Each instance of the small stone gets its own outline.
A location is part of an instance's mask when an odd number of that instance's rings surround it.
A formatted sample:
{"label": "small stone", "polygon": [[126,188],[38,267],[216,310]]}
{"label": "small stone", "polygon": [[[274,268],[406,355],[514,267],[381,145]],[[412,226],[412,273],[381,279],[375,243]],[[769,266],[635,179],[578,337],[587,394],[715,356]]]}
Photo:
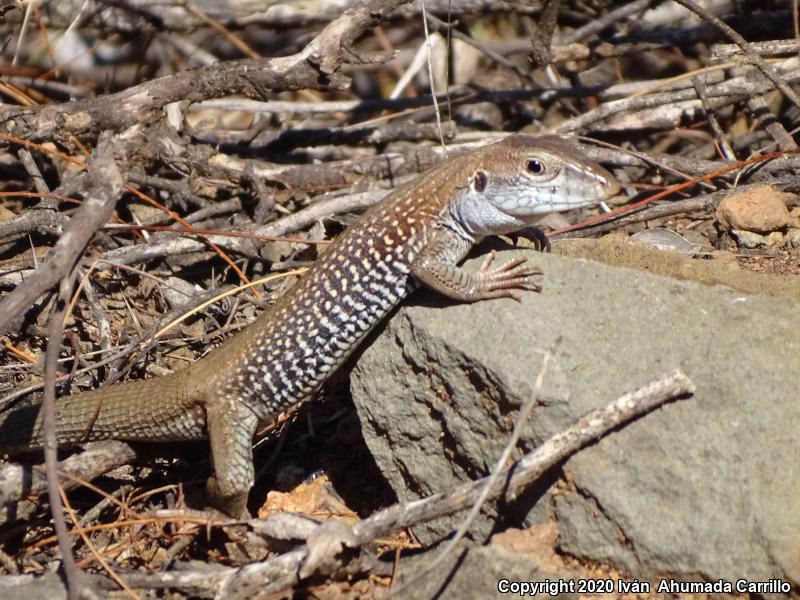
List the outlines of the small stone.
{"label": "small stone", "polygon": [[188,304],[190,300],[202,292],[198,287],[183,279],[176,277],[168,277],[161,289],[163,295],[170,307],[174,309]]}
{"label": "small stone", "polygon": [[138,223],[147,224],[156,222],[164,216],[164,213],[159,209],[148,205],[132,203],[127,207],[133,216],[134,216]]}
{"label": "small stone", "polygon": [[643,230],[631,236],[631,238],[654,247],[659,250],[680,252],[690,254],[697,252],[697,246],[691,243],[678,233],[674,231],[664,228],[652,228]]}
{"label": "small stone", "polygon": [[783,233],[779,231],[774,231],[766,236],[766,245],[771,248],[779,248],[784,246],[785,242],[785,237]]}
{"label": "small stone", "polygon": [[800,248],[800,229],[795,229],[793,228],[788,231],[785,238],[787,246],[791,248]]}
{"label": "small stone", "polygon": [[768,185],[761,185],[732,195],[721,201],[717,209],[716,214],[718,220],[724,229],[744,230],[750,232],[767,233],[784,228],[790,224],[791,218],[785,202],[794,195],[779,191]]}
{"label": "small stone", "polygon": [[266,260],[272,263],[276,263],[287,259],[295,249],[293,244],[289,242],[275,241],[264,245],[259,251],[259,254]]}
{"label": "small stone", "polygon": [[761,247],[765,247],[767,244],[767,238],[765,236],[745,230],[732,229],[731,234],[736,240],[739,246],[746,249],[755,249]]}
{"label": "small stone", "polygon": [[492,130],[500,129],[503,123],[503,115],[501,110],[496,104],[489,102],[483,102],[479,103],[462,105],[455,110],[455,119],[458,124],[465,127],[471,127],[479,129]]}

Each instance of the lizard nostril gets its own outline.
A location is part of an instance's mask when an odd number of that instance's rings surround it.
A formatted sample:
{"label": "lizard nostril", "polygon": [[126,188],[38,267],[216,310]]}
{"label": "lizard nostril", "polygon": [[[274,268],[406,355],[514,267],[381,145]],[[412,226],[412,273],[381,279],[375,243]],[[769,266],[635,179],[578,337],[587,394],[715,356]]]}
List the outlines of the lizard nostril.
{"label": "lizard nostril", "polygon": [[482,171],[477,171],[474,177],[473,184],[476,191],[480,193],[484,192],[486,188],[488,183],[488,179],[486,173]]}

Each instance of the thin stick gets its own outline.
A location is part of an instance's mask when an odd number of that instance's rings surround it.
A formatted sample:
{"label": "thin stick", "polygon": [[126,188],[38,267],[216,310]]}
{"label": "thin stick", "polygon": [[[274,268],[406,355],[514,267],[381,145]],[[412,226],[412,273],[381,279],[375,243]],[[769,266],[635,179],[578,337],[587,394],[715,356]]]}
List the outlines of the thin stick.
{"label": "thin stick", "polygon": [[102,567],[117,584],[129,595],[135,600],[141,600],[141,597],[133,590],[127,584],[109,564],[98,551],[82,526],[72,506],[70,505],[65,493],[61,491],[61,498],[75,526],[75,530],[89,550]]}
{"label": "thin stick", "polygon": [[153,338],[160,337],[186,319],[190,316],[200,311],[224,298],[239,292],[245,289],[249,289],[275,279],[284,278],[304,273],[308,268],[299,268],[294,270],[278,273],[271,274],[253,281],[225,291],[210,298],[201,304],[194,307],[184,313],[179,317],[164,326],[155,333]]}
{"label": "thin stick", "polygon": [[422,0],[421,4],[422,10],[422,17],[425,40],[427,48],[427,60],[428,74],[430,86],[437,126],[439,133],[440,141],[445,160],[447,157],[447,147],[445,143],[444,134],[442,128],[442,123],[440,109],[437,98],[432,63],[432,53],[433,49],[429,34],[428,21],[425,0]]}
{"label": "thin stick", "polygon": [[737,158],[733,150],[727,140],[717,118],[713,107],[708,97],[705,84],[700,77],[693,77],[692,81],[696,92],[703,105],[709,124],[717,141],[718,149],[724,158],[730,161],[735,161]]}
{"label": "thin stick", "polygon": [[60,493],[58,472],[57,441],[55,418],[55,386],[57,361],[63,335],[63,328],[67,313],[68,301],[74,278],[74,272],[61,279],[59,293],[51,313],[48,331],[48,342],[45,354],[45,379],[44,396],[42,409],[44,437],[44,454],[48,496],[54,525],[62,558],[62,563],[68,590],[69,600],[78,600],[80,596],[80,585],[64,516]]}

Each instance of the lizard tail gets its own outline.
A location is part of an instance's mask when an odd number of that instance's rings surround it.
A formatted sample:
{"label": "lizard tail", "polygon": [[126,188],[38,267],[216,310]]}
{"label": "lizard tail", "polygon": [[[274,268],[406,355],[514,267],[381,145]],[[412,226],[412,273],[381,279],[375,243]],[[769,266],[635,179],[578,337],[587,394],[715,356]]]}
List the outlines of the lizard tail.
{"label": "lizard tail", "polygon": [[[202,407],[188,399],[183,372],[150,380],[129,382],[56,399],[56,432],[59,445],[106,439],[116,439],[128,441],[172,441],[206,438],[205,417]],[[43,448],[42,404],[31,404],[0,414],[0,451],[13,451]]]}

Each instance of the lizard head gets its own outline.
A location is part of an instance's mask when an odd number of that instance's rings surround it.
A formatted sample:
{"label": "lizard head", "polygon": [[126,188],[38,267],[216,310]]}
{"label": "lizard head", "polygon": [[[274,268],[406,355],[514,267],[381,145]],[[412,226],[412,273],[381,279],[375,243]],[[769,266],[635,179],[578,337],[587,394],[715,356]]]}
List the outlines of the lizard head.
{"label": "lizard head", "polygon": [[484,147],[473,153],[466,186],[461,189],[452,207],[453,214],[464,227],[473,234],[481,235],[508,233],[525,227],[542,214],[594,205],[619,192],[619,186],[612,174],[563,140],[554,136],[536,137],[517,135]]}

